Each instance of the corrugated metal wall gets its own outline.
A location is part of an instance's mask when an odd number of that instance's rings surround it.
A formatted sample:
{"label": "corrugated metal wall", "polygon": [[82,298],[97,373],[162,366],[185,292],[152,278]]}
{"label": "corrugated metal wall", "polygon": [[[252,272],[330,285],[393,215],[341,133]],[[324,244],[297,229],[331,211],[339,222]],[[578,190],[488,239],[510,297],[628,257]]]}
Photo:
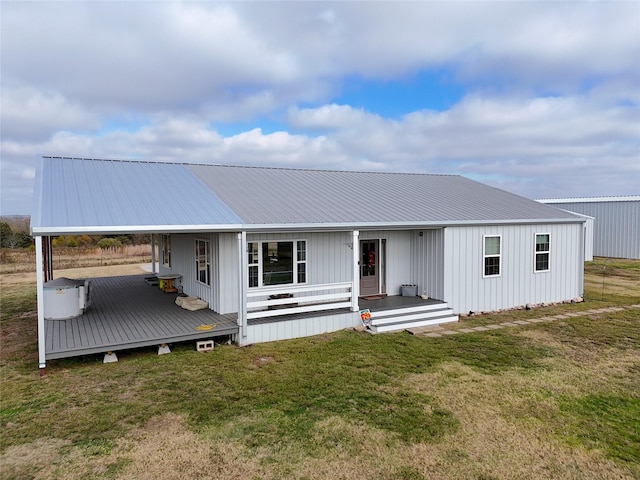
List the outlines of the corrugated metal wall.
{"label": "corrugated metal wall", "polygon": [[640,259],[640,201],[631,201],[573,202],[562,202],[544,201],[544,203],[566,210],[594,217],[594,237],[593,254],[597,256],[619,258]]}
{"label": "corrugated metal wall", "polygon": [[[220,284],[219,263],[219,258],[217,254],[219,250],[218,234],[212,233],[202,234],[171,234],[171,258],[172,264],[170,269],[160,264],[160,275],[167,274],[178,274],[182,275],[181,283],[185,294],[203,299],[209,303],[210,308],[220,313],[229,313],[220,310],[220,296],[218,290]],[[201,283],[196,280],[195,242],[196,238],[210,241],[211,257],[211,287]],[[236,306],[233,311],[238,311]]]}
{"label": "corrugated metal wall", "polygon": [[341,330],[347,328],[352,328],[360,324],[360,317],[358,312],[348,312],[310,318],[291,320],[284,320],[276,322],[248,326],[247,339],[247,344],[298,338]]}
{"label": "corrugated metal wall", "polygon": [[320,232],[312,233],[302,232],[300,233],[275,233],[253,234],[247,235],[247,242],[302,240],[307,241],[307,283],[312,285],[352,281],[352,257],[353,253],[351,248],[352,238],[351,232]]}
{"label": "corrugated metal wall", "polygon": [[382,273],[384,277],[383,281],[388,295],[399,295],[400,285],[415,283],[412,277],[412,261],[410,257],[411,247],[411,239],[415,232],[409,231],[396,231],[380,230],[378,231],[360,231],[360,240],[372,240],[376,239],[385,240],[385,250],[384,269]]}
{"label": "corrugated metal wall", "polygon": [[444,229],[437,229],[435,230],[426,230],[416,231],[411,233],[411,279],[413,283],[418,285],[418,291],[420,295],[428,295],[429,297],[442,300],[444,296],[444,289],[443,285],[444,273]]}
{"label": "corrugated metal wall", "polygon": [[[444,230],[444,299],[458,313],[490,311],[514,307],[527,304],[559,302],[583,295],[583,224],[547,224],[547,225],[448,227]],[[483,235],[502,235],[501,276],[483,278]],[[550,254],[550,271],[534,273],[534,237],[536,233],[549,233],[551,245]]]}
{"label": "corrugated metal wall", "polygon": [[238,312],[239,299],[238,242],[236,233],[220,233],[218,236],[218,265],[216,286],[218,294],[218,300],[216,311],[222,314]]}

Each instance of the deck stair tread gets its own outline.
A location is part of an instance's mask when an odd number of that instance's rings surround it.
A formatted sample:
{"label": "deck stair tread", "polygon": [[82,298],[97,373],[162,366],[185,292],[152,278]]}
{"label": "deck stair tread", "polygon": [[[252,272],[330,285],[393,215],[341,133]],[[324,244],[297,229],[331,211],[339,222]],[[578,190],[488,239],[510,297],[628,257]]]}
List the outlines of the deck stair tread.
{"label": "deck stair tread", "polygon": [[444,323],[457,322],[458,317],[446,303],[439,303],[435,304],[422,305],[378,311],[371,311],[371,330],[375,333],[379,333],[412,329],[432,328],[437,325]]}

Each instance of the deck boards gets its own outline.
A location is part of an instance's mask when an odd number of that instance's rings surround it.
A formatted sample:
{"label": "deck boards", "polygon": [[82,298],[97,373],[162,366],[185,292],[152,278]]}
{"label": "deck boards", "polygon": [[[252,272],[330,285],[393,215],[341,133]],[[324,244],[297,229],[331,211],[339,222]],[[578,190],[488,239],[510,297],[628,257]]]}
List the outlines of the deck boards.
{"label": "deck boards", "polygon": [[[53,359],[156,345],[236,334],[238,330],[236,314],[221,315],[208,309],[196,311],[185,310],[174,304],[177,294],[166,294],[156,287],[147,284],[144,280],[145,275],[98,278],[92,279],[92,304],[83,315],[65,320],[45,320],[45,345],[46,359]],[[201,325],[214,325],[211,330],[201,331],[195,328]]]}

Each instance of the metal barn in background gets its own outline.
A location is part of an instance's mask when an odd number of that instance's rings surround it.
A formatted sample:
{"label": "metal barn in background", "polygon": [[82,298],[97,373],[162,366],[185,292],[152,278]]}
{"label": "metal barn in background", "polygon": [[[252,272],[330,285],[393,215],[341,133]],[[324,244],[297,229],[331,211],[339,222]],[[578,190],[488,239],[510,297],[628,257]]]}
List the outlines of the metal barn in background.
{"label": "metal barn in background", "polygon": [[595,256],[634,259],[640,259],[640,195],[633,196],[549,199],[537,200],[540,202],[573,212],[594,217],[594,241],[593,252]]}

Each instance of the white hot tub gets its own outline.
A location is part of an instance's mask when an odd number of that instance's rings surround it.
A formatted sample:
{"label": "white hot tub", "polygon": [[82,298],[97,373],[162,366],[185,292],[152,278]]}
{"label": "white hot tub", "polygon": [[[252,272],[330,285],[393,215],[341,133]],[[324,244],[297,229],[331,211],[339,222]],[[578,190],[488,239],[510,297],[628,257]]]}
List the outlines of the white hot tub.
{"label": "white hot tub", "polygon": [[81,315],[90,304],[90,280],[77,280],[62,277],[43,284],[44,316],[47,320],[59,320],[71,318]]}

